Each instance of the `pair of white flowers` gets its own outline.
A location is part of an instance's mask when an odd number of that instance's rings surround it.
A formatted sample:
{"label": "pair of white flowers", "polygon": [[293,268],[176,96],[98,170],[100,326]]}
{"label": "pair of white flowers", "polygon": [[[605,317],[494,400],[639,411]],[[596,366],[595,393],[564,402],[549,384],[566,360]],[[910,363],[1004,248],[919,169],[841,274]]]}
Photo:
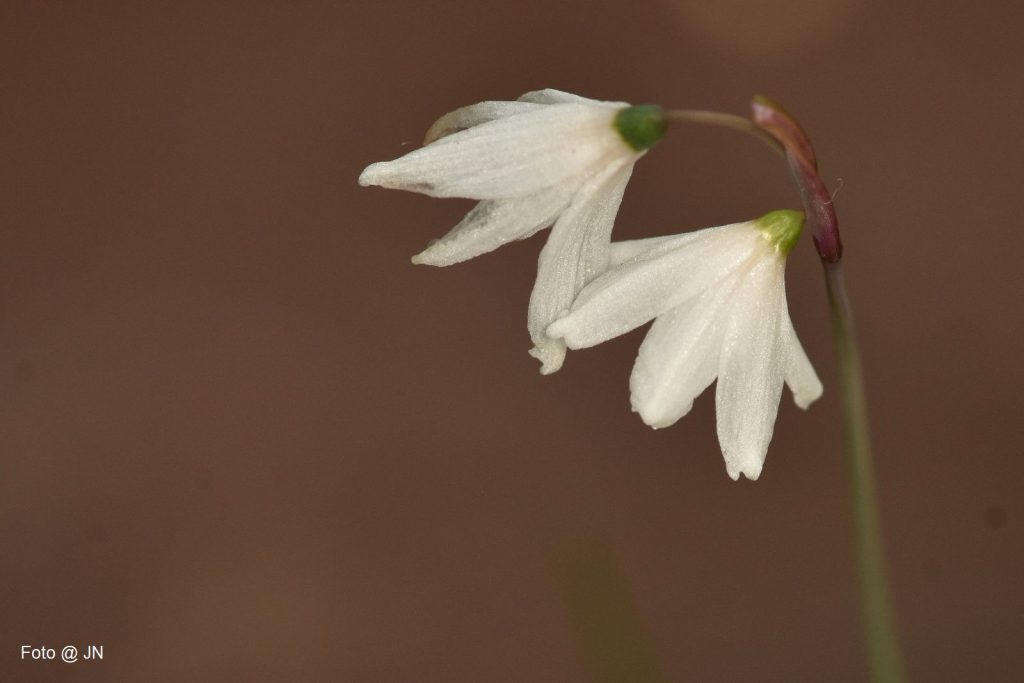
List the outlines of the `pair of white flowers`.
{"label": "pair of white flowers", "polygon": [[717,379],[716,404],[718,435],[729,476],[759,477],[773,429],[784,382],[802,409],[818,398],[823,388],[797,338],[788,314],[784,284],[785,258],[802,231],[803,215],[795,211],[776,211],[753,221],[672,236],[611,243],[611,228],[634,164],[665,133],[666,121],[660,108],[591,100],[555,90],[526,93],[515,102],[484,102],[451,112],[437,121],[427,133],[425,146],[393,161],[372,164],[360,175],[360,184],[416,191],[438,197],[462,197],[481,200],[454,229],[413,258],[413,262],[444,267],[489,252],[510,241],[526,238],[546,227],[553,227],[539,258],[537,280],[529,303],[528,329],[544,375],[560,369],[567,349],[588,348],[655,320],[640,348],[630,381],[632,407],[649,426],[667,427],[689,412],[695,398]]}

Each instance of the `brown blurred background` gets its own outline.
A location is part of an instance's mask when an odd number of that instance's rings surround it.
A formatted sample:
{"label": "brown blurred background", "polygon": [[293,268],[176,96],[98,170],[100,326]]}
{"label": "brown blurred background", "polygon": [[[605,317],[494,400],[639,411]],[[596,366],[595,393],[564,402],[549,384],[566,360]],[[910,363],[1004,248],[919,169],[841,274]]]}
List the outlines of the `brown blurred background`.
{"label": "brown blurred background", "polygon": [[[413,267],[408,258],[455,223],[473,203],[357,187],[361,168],[412,149],[434,117],[459,106],[552,86],[592,97],[745,113],[750,95],[763,92],[783,102],[808,127],[837,200],[869,383],[894,595],[914,681],[1018,681],[1024,668],[1024,597],[1021,292],[1022,15],[1016,3],[869,3],[856,0],[599,2],[401,2],[370,3],[4,3],[0,19],[0,675],[3,681],[590,681],[565,562],[603,576],[627,597],[642,647],[670,681],[864,681],[835,375],[821,275],[809,239],[790,258],[787,292],[796,326],[827,387],[823,399],[804,414],[785,396],[762,480],[729,481],[716,443],[712,392],[675,428],[653,432],[629,411],[627,376],[643,332],[570,356],[562,372],[545,379],[527,353],[526,310],[542,236],[449,269]],[[616,225],[618,238],[678,232],[748,218],[798,202],[782,164],[757,143],[730,131],[678,129],[638,165]],[[20,646],[105,645],[103,662],[21,662]]]}

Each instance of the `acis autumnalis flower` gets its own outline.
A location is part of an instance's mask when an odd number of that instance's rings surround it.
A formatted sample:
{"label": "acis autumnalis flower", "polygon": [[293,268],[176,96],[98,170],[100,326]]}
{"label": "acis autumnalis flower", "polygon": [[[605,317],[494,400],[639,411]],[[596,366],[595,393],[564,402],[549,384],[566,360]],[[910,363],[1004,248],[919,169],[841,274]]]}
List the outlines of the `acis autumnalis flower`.
{"label": "acis autumnalis flower", "polygon": [[783,382],[789,386],[799,407],[806,408],[822,394],[822,385],[796,336],[788,311],[784,282],[785,260],[803,228],[803,213],[795,211],[775,211],[755,220],[678,235],[612,244],[609,270],[581,290],[569,313],[548,327],[548,336],[562,339],[572,350],[593,346],[655,320],[641,346],[630,379],[631,403],[645,423],[655,428],[668,427],[689,412],[695,398],[716,380],[716,408],[718,436],[729,477],[759,478],[774,428]]}
{"label": "acis autumnalis flower", "polygon": [[530,353],[542,362],[542,374],[558,371],[566,353],[565,343],[544,334],[551,322],[568,310],[579,290],[607,268],[612,226],[634,163],[665,134],[665,120],[660,107],[598,101],[550,89],[527,93],[515,101],[484,102],[453,111],[435,122],[426,135],[425,146],[393,161],[370,164],[361,174],[359,184],[414,191],[437,197],[461,197],[481,200],[457,226],[412,259],[414,263],[445,267],[491,251],[508,242],[526,238],[547,227],[554,226],[539,258],[537,279],[529,303],[528,328],[534,347]]}

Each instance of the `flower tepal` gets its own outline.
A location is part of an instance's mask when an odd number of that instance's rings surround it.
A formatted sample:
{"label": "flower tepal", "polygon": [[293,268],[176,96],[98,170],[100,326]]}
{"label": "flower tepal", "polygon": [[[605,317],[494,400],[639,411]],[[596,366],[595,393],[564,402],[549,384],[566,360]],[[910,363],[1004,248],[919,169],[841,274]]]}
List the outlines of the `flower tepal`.
{"label": "flower tepal", "polygon": [[551,89],[527,93],[516,101],[484,102],[451,112],[435,122],[426,135],[425,146],[393,161],[370,164],[359,177],[360,184],[415,191],[437,197],[463,197],[481,200],[455,228],[413,258],[413,263],[446,266],[487,253],[510,241],[524,239],[551,225],[553,230],[539,257],[537,278],[529,304],[528,329],[544,375],[560,369],[567,348],[561,340],[548,337],[545,331],[552,321],[567,312],[578,291],[607,268],[612,225],[634,164],[665,132],[665,120],[659,108],[593,100]]}
{"label": "flower tepal", "polygon": [[610,255],[612,268],[581,291],[568,315],[549,326],[548,334],[563,339],[571,349],[590,347],[656,319],[639,350],[630,381],[632,407],[648,425],[657,428],[669,426],[689,412],[695,399],[717,378],[716,407],[719,440],[730,477],[759,478],[774,428],[783,382],[791,388],[797,405],[805,409],[822,394],[822,386],[795,333],[787,309],[784,280],[785,259],[802,230],[803,214],[795,211],[776,211],[753,221],[678,235],[612,244]]}

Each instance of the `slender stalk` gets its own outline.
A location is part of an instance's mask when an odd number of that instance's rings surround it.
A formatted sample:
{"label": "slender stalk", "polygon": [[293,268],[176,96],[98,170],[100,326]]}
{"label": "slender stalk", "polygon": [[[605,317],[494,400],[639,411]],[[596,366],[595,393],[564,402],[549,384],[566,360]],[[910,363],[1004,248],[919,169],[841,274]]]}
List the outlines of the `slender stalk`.
{"label": "slender stalk", "polygon": [[865,635],[871,681],[875,683],[903,683],[907,679],[888,591],[878,496],[875,480],[863,378],[855,335],[850,304],[840,263],[823,263],[827,288],[834,342],[839,369],[842,396],[846,456],[853,512],[861,613]]}
{"label": "slender stalk", "polygon": [[765,97],[755,97],[752,103],[752,121],[783,145],[790,170],[799,190],[816,248],[824,268],[843,402],[845,451],[850,483],[858,574],[858,585],[870,677],[872,683],[904,683],[906,675],[888,592],[878,497],[874,473],[863,378],[853,325],[852,314],[841,267],[843,252],[838,219],[832,199],[820,175],[814,150],[809,138],[796,120],[777,103]]}
{"label": "slender stalk", "polygon": [[720,112],[697,110],[667,110],[664,117],[671,122],[689,123],[730,128],[749,134],[765,143],[780,155],[785,156],[785,149],[776,138],[745,117]]}

